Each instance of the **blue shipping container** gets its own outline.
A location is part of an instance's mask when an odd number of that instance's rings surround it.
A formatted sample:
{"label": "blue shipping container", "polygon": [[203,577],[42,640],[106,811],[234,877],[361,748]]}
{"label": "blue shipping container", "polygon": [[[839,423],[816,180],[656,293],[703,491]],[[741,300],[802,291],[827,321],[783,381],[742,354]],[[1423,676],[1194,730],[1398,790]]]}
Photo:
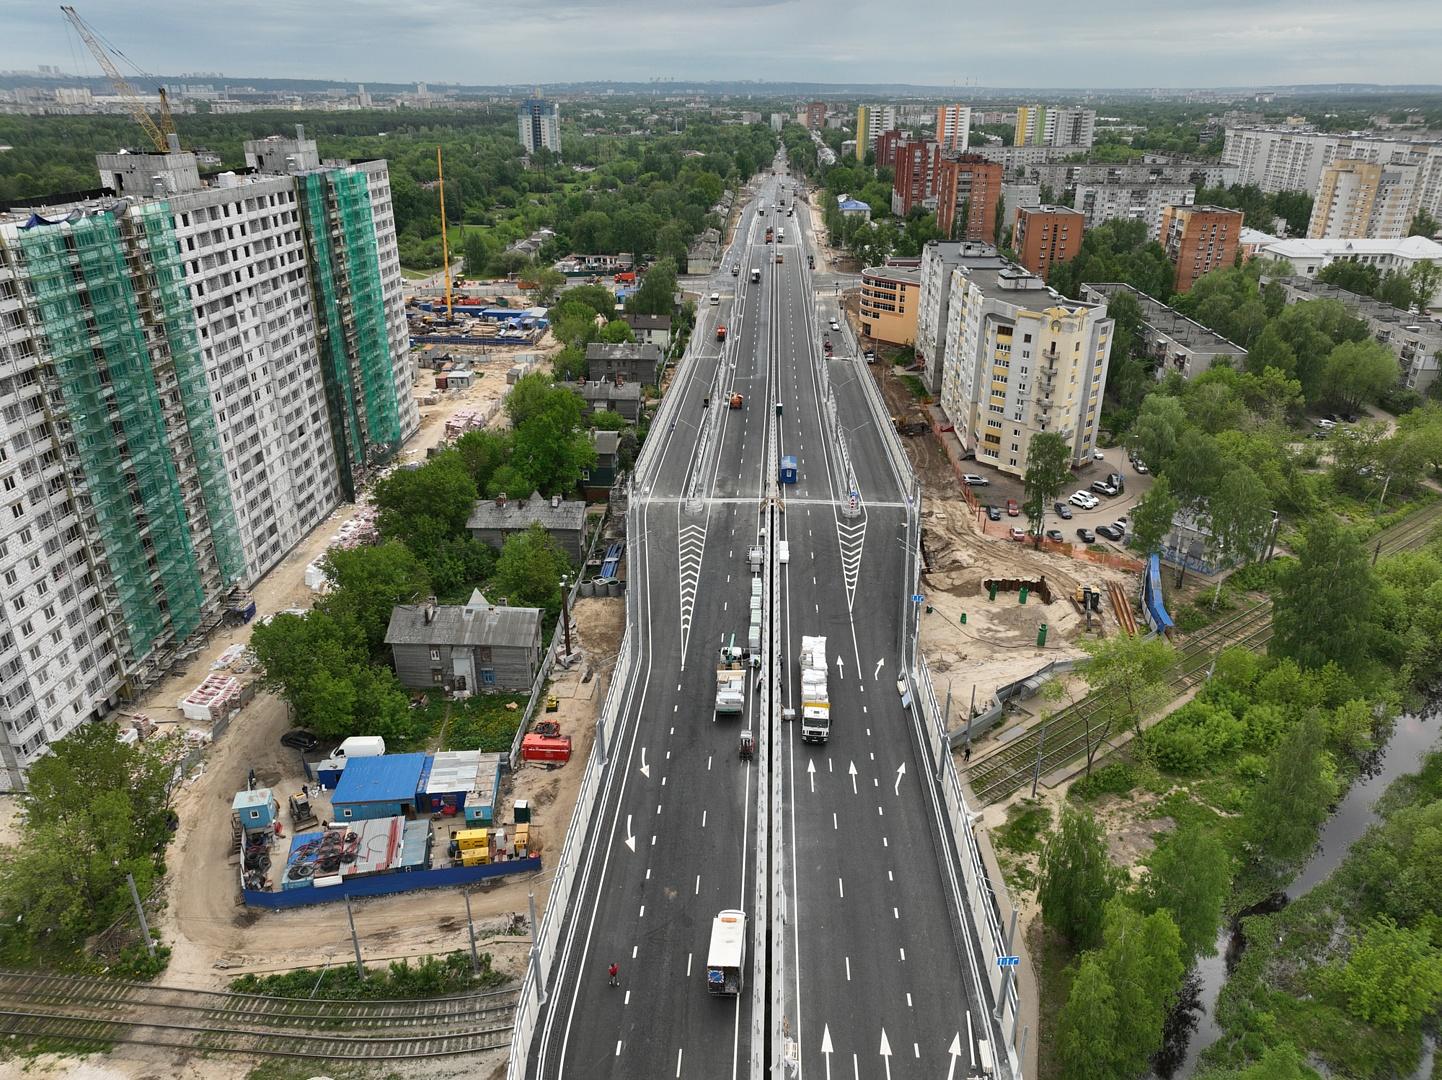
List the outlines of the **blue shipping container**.
{"label": "blue shipping container", "polygon": [[788,455],[782,457],[779,472],[779,482],[783,484],[793,484],[797,482],[797,460],[795,456]]}

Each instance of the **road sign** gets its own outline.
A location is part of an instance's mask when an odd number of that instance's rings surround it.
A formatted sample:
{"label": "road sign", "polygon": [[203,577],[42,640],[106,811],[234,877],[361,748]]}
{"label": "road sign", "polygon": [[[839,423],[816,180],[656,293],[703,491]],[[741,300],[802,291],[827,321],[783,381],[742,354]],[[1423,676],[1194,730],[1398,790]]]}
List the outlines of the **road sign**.
{"label": "road sign", "polygon": [[912,594],[911,599],[912,603],[922,603],[925,599],[924,594]]}
{"label": "road sign", "polygon": [[998,968],[1019,967],[1020,957],[1015,955],[1010,956],[1000,956],[996,958]]}

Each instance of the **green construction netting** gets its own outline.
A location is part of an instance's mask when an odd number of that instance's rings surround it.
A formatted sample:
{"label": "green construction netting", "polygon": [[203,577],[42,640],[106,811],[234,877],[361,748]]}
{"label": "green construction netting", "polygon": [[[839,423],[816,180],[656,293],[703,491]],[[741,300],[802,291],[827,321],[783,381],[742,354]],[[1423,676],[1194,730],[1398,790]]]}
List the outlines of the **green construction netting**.
{"label": "green construction netting", "polygon": [[311,172],[297,176],[302,197],[300,201],[313,281],[318,305],[317,322],[321,368],[342,486],[349,498],[354,499],[353,466],[363,465],[365,460],[365,440],[356,406],[341,314],[337,299],[325,173]]}
{"label": "green construction netting", "polygon": [[174,367],[210,527],[210,537],[225,585],[233,584],[245,577],[246,563],[204,369],[204,363],[192,306],[184,279],[184,270],[167,203],[150,203],[140,209],[139,214],[148,243],[160,319]]}
{"label": "green construction netting", "polygon": [[75,440],[135,659],[143,657],[169,628],[179,641],[198,627],[204,596],[165,423],[119,224],[112,214],[26,230],[19,239],[35,292],[36,305]]}

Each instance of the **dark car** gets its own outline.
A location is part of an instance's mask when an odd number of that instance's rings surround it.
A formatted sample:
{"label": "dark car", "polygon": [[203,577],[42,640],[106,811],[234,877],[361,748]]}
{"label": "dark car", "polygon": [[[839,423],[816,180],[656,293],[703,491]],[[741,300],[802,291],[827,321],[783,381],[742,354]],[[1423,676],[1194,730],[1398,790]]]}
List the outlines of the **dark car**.
{"label": "dark car", "polygon": [[1096,538],[1094,533],[1090,530],[1085,528],[1078,528],[1075,533],[1081,541],[1086,544],[1094,543]]}
{"label": "dark car", "polygon": [[282,735],[280,741],[283,746],[306,753],[312,751],[319,743],[317,737],[308,731],[301,729],[293,729]]}
{"label": "dark car", "polygon": [[1064,538],[1062,532],[1058,529],[1047,529],[1045,535],[1047,539],[1056,542],[1063,542]]}
{"label": "dark car", "polygon": [[1095,531],[1099,535],[1114,541],[1120,541],[1123,536],[1122,530],[1114,525],[1108,524],[1104,524],[1097,527]]}
{"label": "dark car", "polygon": [[1055,512],[1065,520],[1070,520],[1073,515],[1070,506],[1063,502],[1058,501],[1054,505]]}
{"label": "dark car", "polygon": [[997,506],[988,504],[986,507],[986,513],[990,521],[1000,521],[1002,516],[1001,510]]}

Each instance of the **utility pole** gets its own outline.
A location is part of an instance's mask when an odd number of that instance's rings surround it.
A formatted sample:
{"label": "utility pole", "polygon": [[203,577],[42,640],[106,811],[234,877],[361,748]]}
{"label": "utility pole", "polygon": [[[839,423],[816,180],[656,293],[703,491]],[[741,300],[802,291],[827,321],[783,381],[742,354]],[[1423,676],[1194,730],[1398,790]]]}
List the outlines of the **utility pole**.
{"label": "utility pole", "polygon": [[571,653],[571,639],[568,598],[568,580],[565,576],[561,579],[562,603],[562,620],[566,655],[569,657]]}
{"label": "utility pole", "polygon": [[136,911],[140,928],[144,938],[149,957],[153,959],[155,955],[155,944],[138,894],[138,890],[132,874],[127,872],[126,877],[127,883]]}
{"label": "utility pole", "polygon": [[528,892],[529,916],[532,940],[531,953],[531,962],[535,973],[539,1004],[544,1004],[548,997],[545,982],[545,975],[541,962],[540,951],[539,928],[536,917],[535,898],[533,889]]}
{"label": "utility pole", "polygon": [[347,916],[353,943],[358,979],[363,981],[365,977],[365,971],[362,960],[358,937],[356,932],[349,895],[345,899]]}
{"label": "utility pole", "polygon": [[473,965],[473,972],[479,976],[481,969],[477,947],[469,894],[463,893],[467,916],[468,936]]}
{"label": "utility pole", "polygon": [[1040,770],[1042,763],[1044,741],[1049,717],[1044,717],[1039,731],[1036,760],[1034,765],[1031,798],[1036,798]]}

